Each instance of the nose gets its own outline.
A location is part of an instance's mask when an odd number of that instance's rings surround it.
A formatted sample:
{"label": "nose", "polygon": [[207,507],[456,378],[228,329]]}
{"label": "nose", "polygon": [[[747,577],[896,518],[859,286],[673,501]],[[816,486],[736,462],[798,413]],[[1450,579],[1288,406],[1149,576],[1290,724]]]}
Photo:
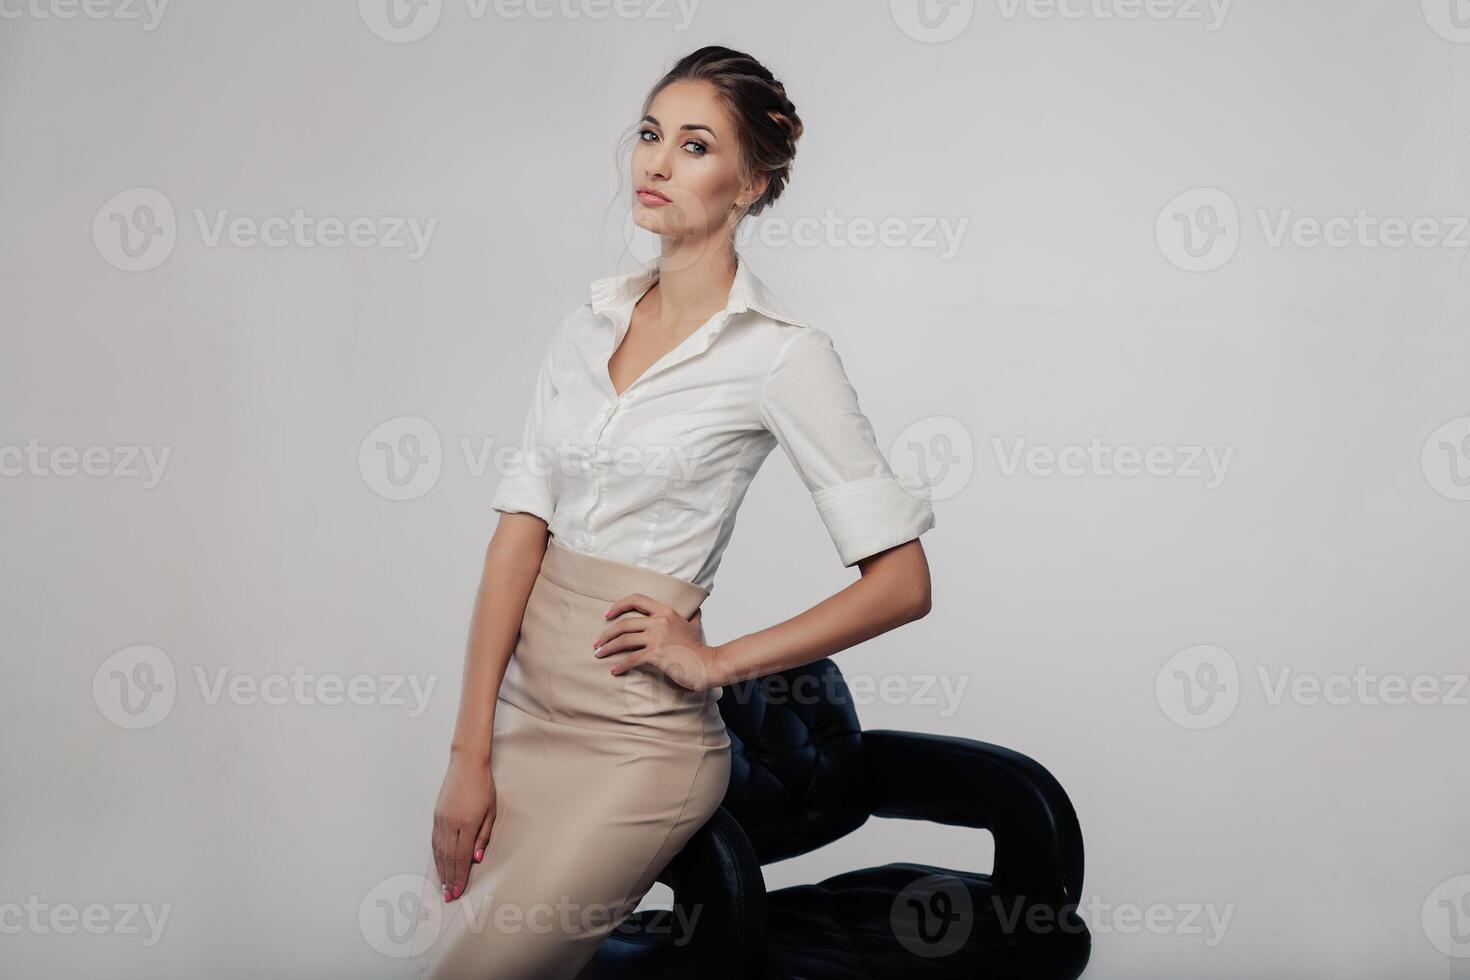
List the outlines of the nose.
{"label": "nose", "polygon": [[672,162],[669,145],[665,143],[660,143],[648,148],[645,160],[645,177],[649,180],[665,180],[669,178]]}

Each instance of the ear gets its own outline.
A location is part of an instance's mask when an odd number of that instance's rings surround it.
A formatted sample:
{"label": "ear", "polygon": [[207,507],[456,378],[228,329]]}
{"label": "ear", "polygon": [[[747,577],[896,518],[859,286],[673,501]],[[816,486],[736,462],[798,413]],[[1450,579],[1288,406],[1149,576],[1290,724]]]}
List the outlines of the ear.
{"label": "ear", "polygon": [[752,182],[746,186],[746,191],[742,199],[753,203],[764,195],[769,185],[771,173],[763,171],[756,175]]}

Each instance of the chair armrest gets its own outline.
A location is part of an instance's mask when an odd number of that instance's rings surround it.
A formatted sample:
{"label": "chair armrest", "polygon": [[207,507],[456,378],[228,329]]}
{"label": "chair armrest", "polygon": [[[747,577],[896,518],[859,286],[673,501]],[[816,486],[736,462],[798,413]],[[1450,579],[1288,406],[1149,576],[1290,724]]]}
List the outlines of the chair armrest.
{"label": "chair armrest", "polygon": [[1025,755],[1003,747],[967,738],[890,730],[865,730],[860,738],[869,779],[872,815],[927,821],[990,830],[995,840],[993,879],[1033,895],[1065,898],[1073,903],[1080,900],[1084,862],[1081,830],[1072,803],[1060,784],[1043,766]]}
{"label": "chair armrest", "polygon": [[598,953],[598,976],[677,980],[695,976],[732,980],[756,980],[764,967],[767,921],[766,884],[753,848],[735,817],[721,807],[657,877],[673,890],[677,917],[662,912],[645,918],[646,932],[616,930]]}
{"label": "chair armrest", "polygon": [[680,853],[671,870],[672,885],[677,903],[700,912],[694,929],[700,944],[714,954],[702,963],[699,975],[731,980],[751,980],[761,975],[767,936],[767,895],[764,877],[757,856],[741,825],[729,811],[721,807]]}

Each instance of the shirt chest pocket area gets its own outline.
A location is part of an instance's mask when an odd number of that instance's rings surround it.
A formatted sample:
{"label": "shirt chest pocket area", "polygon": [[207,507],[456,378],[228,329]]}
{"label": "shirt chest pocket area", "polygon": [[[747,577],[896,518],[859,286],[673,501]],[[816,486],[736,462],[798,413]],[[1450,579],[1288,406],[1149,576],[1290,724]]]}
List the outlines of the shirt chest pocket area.
{"label": "shirt chest pocket area", "polygon": [[619,412],[612,418],[599,445],[597,459],[608,468],[610,476],[625,485],[637,485],[635,492],[650,504],[659,503],[663,512],[694,512],[716,520],[728,494],[731,473],[739,461],[749,432],[732,418],[729,411],[713,404],[674,411],[664,409],[652,401],[644,405]]}
{"label": "shirt chest pocket area", "polygon": [[628,418],[629,426],[615,430],[613,442],[632,458],[646,464],[641,475],[646,492],[658,500],[663,514],[680,513],[718,522],[729,496],[732,476],[755,434],[729,411],[713,406],[665,414],[654,409]]}

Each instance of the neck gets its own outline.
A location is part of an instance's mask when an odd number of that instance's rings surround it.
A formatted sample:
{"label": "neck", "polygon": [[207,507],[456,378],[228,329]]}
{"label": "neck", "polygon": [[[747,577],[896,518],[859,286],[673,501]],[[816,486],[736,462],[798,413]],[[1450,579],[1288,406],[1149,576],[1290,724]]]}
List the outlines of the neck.
{"label": "neck", "polygon": [[732,248],[710,248],[707,240],[699,245],[666,247],[660,258],[658,279],[646,297],[652,305],[648,313],[665,331],[678,332],[690,323],[702,323],[727,306],[737,267],[738,259]]}

